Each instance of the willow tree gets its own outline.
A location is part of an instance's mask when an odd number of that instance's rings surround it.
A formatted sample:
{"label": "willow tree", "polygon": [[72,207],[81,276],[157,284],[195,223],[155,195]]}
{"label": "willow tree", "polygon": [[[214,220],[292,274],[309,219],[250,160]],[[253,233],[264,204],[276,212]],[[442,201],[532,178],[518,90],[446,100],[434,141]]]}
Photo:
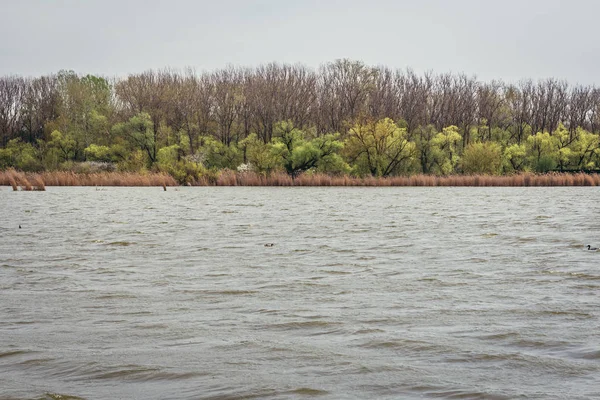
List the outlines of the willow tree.
{"label": "willow tree", "polygon": [[496,175],[500,174],[503,160],[502,157],[502,148],[498,143],[490,142],[479,142],[469,144],[464,151],[461,160],[461,165],[463,173],[470,174],[479,174]]}
{"label": "willow tree", "polygon": [[354,164],[356,173],[360,175],[369,174],[376,176],[388,176],[404,172],[410,167],[416,157],[416,148],[415,143],[408,140],[406,128],[401,128],[388,117],[382,120],[363,123],[357,123],[349,130],[346,142],[345,153],[351,164]]}
{"label": "willow tree", "polygon": [[158,142],[157,132],[155,131],[151,116],[149,114],[142,112],[132,117],[126,122],[115,125],[112,130],[113,135],[126,139],[135,150],[140,150],[146,153],[149,163],[152,164],[157,161]]}
{"label": "willow tree", "polygon": [[528,137],[526,143],[526,147],[529,161],[531,166],[538,172],[546,172],[556,167],[557,161],[557,153],[555,145],[555,139],[547,132],[539,132]]}
{"label": "willow tree", "polygon": [[334,134],[328,134],[309,139],[304,132],[294,127],[291,122],[277,123],[275,130],[276,136],[272,142],[272,150],[273,154],[281,158],[282,164],[287,173],[293,177],[297,177],[300,173],[313,169],[322,169],[326,165],[339,165],[342,161],[338,153],[342,149],[343,145],[338,139],[340,135]]}
{"label": "willow tree", "polygon": [[456,167],[460,159],[458,152],[458,146],[461,142],[462,138],[456,126],[449,126],[442,129],[442,132],[438,133],[432,140],[432,145],[434,149],[434,158],[436,166],[439,168],[439,173],[446,175],[455,172]]}

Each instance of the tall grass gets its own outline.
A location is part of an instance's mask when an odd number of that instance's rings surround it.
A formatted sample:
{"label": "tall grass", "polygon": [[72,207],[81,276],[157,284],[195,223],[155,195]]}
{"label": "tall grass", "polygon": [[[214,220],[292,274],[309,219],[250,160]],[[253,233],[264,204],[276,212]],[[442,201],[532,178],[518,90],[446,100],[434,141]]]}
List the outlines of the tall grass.
{"label": "tall grass", "polygon": [[461,175],[443,176],[423,175],[384,177],[374,177],[370,176],[361,178],[346,176],[333,176],[322,174],[303,174],[293,180],[288,174],[278,173],[266,176],[253,173],[236,174],[228,171],[218,179],[216,184],[222,186],[367,186],[411,186],[424,187],[445,186],[474,187],[501,186],[600,186],[600,175],[580,173],[576,174],[563,174],[559,173],[545,174],[523,174],[504,176],[472,175]]}
{"label": "tall grass", "polygon": [[10,185],[16,191],[19,187],[23,190],[45,190],[45,186],[156,186],[166,188],[166,186],[176,186],[178,185],[174,178],[166,174],[150,174],[107,172],[91,173],[87,174],[83,173],[79,174],[63,171],[55,171],[36,173],[25,173],[17,171],[12,170],[0,171],[0,185]]}
{"label": "tall grass", "polygon": [[[495,186],[600,186],[600,175],[580,173],[573,174],[565,173],[533,174],[527,173],[507,176],[465,175],[440,176],[424,175],[385,177],[369,177],[334,176],[323,174],[302,174],[294,179],[287,174],[279,172],[266,175],[250,172],[237,172],[229,170],[223,170],[199,178],[192,184],[196,186],[374,186],[412,186],[423,187],[446,186],[468,186],[472,187]],[[150,174],[114,172],[80,173],[57,171],[34,173],[25,173],[12,170],[0,171],[0,185],[10,186],[15,190],[45,190],[45,186],[153,186],[162,187],[165,191],[167,186],[177,186],[175,179],[169,175],[160,173],[151,173]]]}

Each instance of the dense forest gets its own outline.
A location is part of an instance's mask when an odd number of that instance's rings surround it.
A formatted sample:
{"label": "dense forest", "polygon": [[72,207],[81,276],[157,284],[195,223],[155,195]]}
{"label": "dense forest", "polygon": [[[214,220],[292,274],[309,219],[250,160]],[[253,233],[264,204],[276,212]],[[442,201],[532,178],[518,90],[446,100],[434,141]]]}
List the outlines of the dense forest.
{"label": "dense forest", "polygon": [[359,61],[337,60],[314,70],[304,66],[272,63],[254,68],[231,67],[209,72],[159,70],[117,78],[79,75],[72,71],[62,71],[54,75],[31,78],[12,76],[0,77],[0,170],[97,172],[102,171],[142,172],[149,171],[168,173],[181,183],[192,182],[204,175],[224,171],[248,171],[268,175],[274,172],[287,172],[293,179],[304,173],[379,177],[424,174],[443,176],[457,174],[486,174],[493,175],[560,170],[592,170],[600,166],[600,89],[593,86],[571,86],[566,82],[553,79],[507,83],[501,81],[483,82],[463,74],[417,74],[413,71],[368,66]]}

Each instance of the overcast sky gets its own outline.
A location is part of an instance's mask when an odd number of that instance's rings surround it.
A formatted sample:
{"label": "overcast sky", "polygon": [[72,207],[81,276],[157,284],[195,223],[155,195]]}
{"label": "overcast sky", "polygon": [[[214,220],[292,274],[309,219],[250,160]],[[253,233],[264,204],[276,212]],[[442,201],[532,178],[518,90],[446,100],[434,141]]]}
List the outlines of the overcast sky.
{"label": "overcast sky", "polygon": [[181,68],[190,66],[200,70],[211,70],[229,65],[252,66],[273,61],[302,64],[312,67],[340,58],[361,60],[370,65],[384,65],[396,68],[411,68],[418,72],[463,72],[483,80],[501,79],[511,82],[524,78],[558,78],[577,83],[600,85],[600,1],[594,0],[333,0],[169,0],[0,0],[0,74],[39,75],[69,68],[83,74],[91,73],[112,76],[165,67]]}

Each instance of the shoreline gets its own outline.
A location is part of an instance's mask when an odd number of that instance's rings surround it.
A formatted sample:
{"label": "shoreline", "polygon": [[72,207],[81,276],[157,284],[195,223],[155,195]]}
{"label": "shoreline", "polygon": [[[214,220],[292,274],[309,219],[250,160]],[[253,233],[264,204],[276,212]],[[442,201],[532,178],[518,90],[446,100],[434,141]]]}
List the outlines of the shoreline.
{"label": "shoreline", "polygon": [[172,176],[162,173],[125,173],[115,172],[79,173],[56,171],[35,173],[9,170],[0,172],[0,186],[10,186],[15,190],[45,190],[45,186],[54,186],[149,187],[162,187],[165,191],[167,187],[186,186],[268,186],[363,187],[484,187],[589,186],[600,186],[600,174],[576,173],[553,173],[539,174],[527,173],[503,176],[477,175],[457,175],[445,176],[423,175],[384,177],[371,177],[359,178],[347,176],[333,176],[321,174],[310,175],[304,174],[294,179],[285,173],[275,173],[267,176],[246,172],[221,171],[217,174],[200,178],[185,185],[179,184]]}

